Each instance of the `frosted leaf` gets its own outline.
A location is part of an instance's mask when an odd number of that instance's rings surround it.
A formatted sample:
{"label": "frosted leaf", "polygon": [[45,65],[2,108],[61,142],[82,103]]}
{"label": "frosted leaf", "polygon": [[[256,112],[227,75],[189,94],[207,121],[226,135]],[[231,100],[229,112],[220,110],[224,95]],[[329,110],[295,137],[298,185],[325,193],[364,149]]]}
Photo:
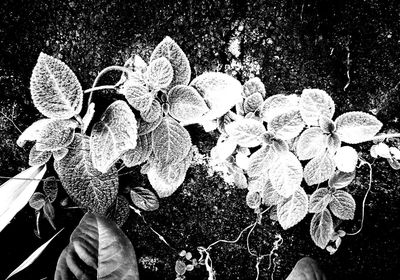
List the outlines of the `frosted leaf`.
{"label": "frosted leaf", "polygon": [[218,129],[222,134],[226,134],[226,126],[231,123],[238,119],[242,119],[238,117],[235,113],[231,112],[233,111],[229,111],[221,117],[217,119]]}
{"label": "frosted leaf", "polygon": [[247,189],[248,187],[248,185],[246,177],[242,169],[238,167],[236,167],[232,175],[231,175],[233,178],[233,184],[237,187],[243,189]]}
{"label": "frosted leaf", "polygon": [[54,167],[61,181],[62,185],[70,197],[80,206],[96,213],[105,214],[107,209],[114,203],[118,190],[118,180],[116,168],[112,167],[104,174],[95,169],[92,163],[89,148],[89,139],[77,133],[73,142],[70,147],[68,154],[62,160],[54,162]]}
{"label": "frosted leaf", "polygon": [[144,135],[149,133],[155,130],[159,125],[162,122],[163,118],[162,114],[161,113],[159,117],[156,121],[150,123],[143,120],[144,119],[139,119],[138,122],[138,135]]}
{"label": "frosted leaf", "polygon": [[150,90],[147,86],[139,83],[135,81],[128,80],[120,89],[120,93],[124,95],[130,105],[134,108],[139,111],[145,111],[149,110],[151,106],[154,99],[154,92]]}
{"label": "frosted leaf", "polygon": [[111,211],[109,211],[109,216],[120,228],[124,225],[128,218],[130,213],[129,203],[127,199],[124,197],[120,195],[118,195],[116,199],[113,207],[111,207]]}
{"label": "frosted leaf", "polygon": [[[268,206],[277,205],[282,202],[283,202],[285,198],[282,196],[278,194],[278,193],[272,185],[272,184],[268,178],[263,185],[262,190],[262,203]],[[264,177],[266,176],[261,176]]]}
{"label": "frosted leaf", "polygon": [[52,152],[53,154],[54,159],[57,160],[61,160],[68,152],[68,148],[61,148]]}
{"label": "frosted leaf", "polygon": [[147,211],[153,211],[158,209],[159,207],[159,202],[157,196],[150,190],[146,188],[140,187],[133,187],[130,192],[130,196],[134,205],[142,210]]}
{"label": "frosted leaf", "polygon": [[304,169],[304,178],[306,182],[309,186],[322,183],[327,180],[331,177],[335,170],[335,164],[329,152],[322,152],[315,157],[307,163]]}
{"label": "frosted leaf", "polygon": [[299,135],[301,131],[302,131],[304,127],[304,123],[298,110],[292,110],[276,115],[268,123],[268,131],[275,133],[276,137],[284,140],[289,140]]}
{"label": "frosted leaf", "polygon": [[136,147],[127,151],[122,155],[122,159],[126,167],[131,167],[142,164],[143,163],[148,160],[152,151],[152,139],[150,134],[146,134],[138,137]]}
{"label": "frosted leaf", "polygon": [[271,96],[266,99],[261,106],[260,113],[260,114],[262,118],[265,122],[270,122],[276,115],[280,115],[288,110],[293,110],[297,108],[297,103],[293,102],[293,100],[287,96],[282,94],[277,94],[272,96]]}
{"label": "frosted leaf", "polygon": [[243,105],[244,113],[254,112],[260,107],[263,102],[263,98],[261,94],[262,93],[256,92],[251,95],[245,98]]}
{"label": "frosted leaf", "polygon": [[52,176],[45,179],[43,185],[43,190],[45,194],[51,203],[54,202],[57,196],[58,192],[58,185],[55,177],[53,176]]}
{"label": "frosted leaf", "polygon": [[375,151],[378,156],[385,158],[391,158],[392,156],[390,152],[389,146],[382,142],[380,143],[378,143],[375,148]]}
{"label": "frosted leaf", "polygon": [[332,195],[332,200],[329,205],[330,209],[335,216],[343,220],[350,220],[354,218],[354,214],[356,206],[356,204],[354,198],[348,193],[342,190],[336,190]]}
{"label": "frosted leaf", "polygon": [[149,82],[152,87],[158,90],[161,89],[165,89],[169,86],[173,79],[173,69],[171,64],[168,60],[168,59],[164,57],[160,57],[151,61],[147,70],[147,71],[146,75]]}
{"label": "frosted leaf", "polygon": [[243,86],[243,93],[245,97],[249,97],[251,95],[255,93],[257,93],[261,94],[262,98],[265,98],[266,94],[265,86],[264,85],[258,77],[254,77],[245,82]]}
{"label": "frosted leaf", "polygon": [[176,85],[188,85],[191,75],[191,71],[189,62],[186,56],[182,50],[174,40],[167,36],[155,48],[151,55],[150,60],[151,62],[159,58],[164,57],[168,59],[172,66],[173,70],[173,79],[170,84],[169,89]]}
{"label": "frosted leaf", "polygon": [[198,92],[191,86],[177,85],[169,91],[167,96],[167,100],[170,105],[170,115],[177,120],[186,124],[191,124],[199,121],[200,117],[201,117],[209,111],[209,109],[205,102]]}
{"label": "frosted leaf", "polygon": [[330,119],[333,117],[335,109],[335,105],[332,99],[325,91],[317,89],[304,89],[301,95],[300,104],[300,109],[301,115],[306,124],[310,126],[318,126],[320,117],[322,115]]}
{"label": "frosted leaf", "polygon": [[[129,69],[136,73],[144,74],[145,73],[147,69],[147,65],[145,61],[138,55],[136,55],[132,57],[132,56],[127,59],[124,64],[124,67]],[[128,75],[126,72],[122,73],[122,74],[120,79],[115,86],[118,87],[125,83],[129,77],[131,80],[132,76],[133,75]]]}
{"label": "frosted leaf", "polygon": [[184,128],[171,117],[164,117],[162,121],[158,127],[153,131],[152,136],[152,145],[154,154],[157,159],[163,164],[168,164],[177,163],[183,160],[188,153],[190,149],[191,145],[191,139],[189,134],[185,128]]}
{"label": "frosted leaf", "polygon": [[324,151],[327,145],[325,140],[326,138],[321,128],[317,127],[312,127],[305,130],[300,136],[297,142],[296,148],[296,152],[300,160],[306,160],[314,158],[318,154]]}
{"label": "frosted leaf", "polygon": [[313,193],[312,194],[310,198],[309,211],[311,213],[319,213],[323,211],[328,205],[332,200],[332,196],[330,192],[327,188],[319,188]]}
{"label": "frosted leaf", "polygon": [[284,197],[288,197],[292,195],[299,187],[303,177],[303,172],[302,167],[300,162],[294,154],[290,152],[279,153],[279,156],[275,157],[272,165],[270,165],[269,172],[269,177],[273,186],[278,193]]}
{"label": "frosted leaf", "polygon": [[268,173],[269,168],[271,167],[274,162],[276,156],[273,149],[269,146],[263,146],[255,152],[250,156],[249,166],[247,172],[249,176],[249,177],[256,178],[263,174]]}
{"label": "frosted leaf", "polygon": [[37,148],[37,144],[35,144],[31,149],[29,155],[29,165],[32,166],[40,166],[46,164],[49,160],[52,154],[50,151],[39,151]]}
{"label": "frosted leaf", "polygon": [[391,167],[395,170],[399,170],[400,168],[400,162],[398,160],[391,158],[387,159],[388,162]]}
{"label": "frosted leaf", "polygon": [[37,121],[36,121],[30,125],[27,129],[24,130],[17,140],[17,145],[21,147],[25,145],[27,141],[36,141],[40,136],[41,131],[53,120],[49,119],[41,119]]}
{"label": "frosted leaf", "polygon": [[35,192],[31,197],[29,200],[29,206],[34,209],[37,210],[39,210],[43,208],[46,202],[44,194],[43,194],[39,192]]}
{"label": "frosted leaf", "polygon": [[36,140],[37,140],[36,144],[38,150],[47,151],[54,151],[67,146],[70,145],[74,137],[75,132],[75,128],[77,128],[78,124],[77,122],[71,119],[66,120],[52,120],[46,124],[40,132]]}
{"label": "frosted leaf", "polygon": [[289,147],[285,140],[279,139],[274,139],[272,142],[272,146],[274,150],[278,153],[282,153],[287,152],[289,151]]}
{"label": "frosted leaf", "polygon": [[349,112],[341,115],[335,120],[336,126],[336,131],[341,141],[351,144],[356,144],[370,140],[374,136],[379,132],[382,127],[382,123],[375,117],[369,114],[362,112],[358,112]]}
{"label": "frosted leaf", "polygon": [[172,195],[183,182],[185,178],[186,174],[191,162],[193,154],[190,151],[183,160],[177,163],[165,165],[157,161],[153,161],[150,165],[147,175],[151,185],[157,193],[160,198],[168,197],[168,196]]}
{"label": "frosted leaf", "polygon": [[245,114],[244,109],[243,105],[244,107],[244,100],[245,99],[241,100],[238,102],[237,102],[235,106],[236,114],[240,116],[244,116]]}
{"label": "frosted leaf", "polygon": [[277,214],[278,220],[283,229],[285,230],[292,227],[304,219],[308,211],[308,199],[307,195],[304,190],[304,189],[299,186],[298,187],[291,197],[283,203],[278,204],[277,210]]}
{"label": "frosted leaf", "polygon": [[218,128],[218,124],[217,120],[204,120],[203,118],[199,124],[202,126],[205,132],[209,132],[214,130]]}
{"label": "frosted leaf", "polygon": [[93,166],[104,174],[124,152],[128,150],[136,147],[137,135],[137,126],[135,116],[127,104],[123,101],[119,100],[112,103],[103,114],[99,122],[98,122],[93,126],[90,139],[90,146]]}
{"label": "frosted leaf", "polygon": [[323,131],[325,133],[332,133],[336,130],[336,126],[334,122],[329,118],[323,115],[320,115],[319,120],[319,126]]}
{"label": "frosted leaf", "polygon": [[177,260],[175,264],[175,272],[179,275],[184,275],[186,271],[187,268],[185,263],[181,260]]}
{"label": "frosted leaf", "polygon": [[352,172],[355,170],[357,163],[358,159],[358,155],[355,149],[349,146],[343,146],[339,148],[334,156],[334,162],[336,166],[340,171],[347,172]]}
{"label": "frosted leaf", "polygon": [[249,167],[250,161],[249,157],[244,154],[245,153],[238,152],[235,157],[235,162],[238,167],[244,170],[247,170]]}
{"label": "frosted leaf", "polygon": [[259,192],[251,192],[249,191],[246,196],[246,202],[247,206],[251,208],[252,209],[256,209],[260,207],[261,203],[261,196]]}
{"label": "frosted leaf", "polygon": [[261,145],[261,137],[266,131],[266,130],[262,123],[255,120],[249,119],[244,119],[235,121],[227,125],[225,129],[230,138],[237,142],[240,146],[245,147],[255,147]]}
{"label": "frosted leaf", "polygon": [[391,154],[396,160],[400,160],[400,150],[398,148],[394,147],[390,147],[389,150]]}
{"label": "frosted leaf", "polygon": [[161,116],[162,118],[162,110],[160,102],[158,100],[154,99],[150,107],[147,111],[142,111],[141,110],[140,115],[145,122],[150,123],[156,122]]}
{"label": "frosted leaf", "polygon": [[311,221],[310,227],[310,231],[311,237],[315,244],[322,249],[326,249],[325,248],[329,242],[333,232],[334,232],[333,225],[332,217],[328,209],[326,209],[322,212],[318,213],[314,214],[314,215]]}
{"label": "frosted leaf", "polygon": [[82,127],[82,133],[85,133],[88,127],[93,118],[95,111],[95,103],[90,103],[89,107],[88,108],[86,113],[82,119],[83,126]]}
{"label": "frosted leaf", "polygon": [[214,146],[211,150],[210,154],[212,159],[218,162],[221,162],[227,159],[235,150],[237,146],[236,142],[234,141],[230,138],[223,134],[221,134],[217,142],[216,146]]}
{"label": "frosted leaf", "polygon": [[241,91],[242,93],[242,86],[239,81],[232,77],[226,74],[217,72],[208,72],[199,76],[192,81],[190,85],[196,89],[204,99],[210,110],[204,117],[204,120],[209,120],[216,119],[222,116],[232,108],[237,103],[242,100]]}
{"label": "frosted leaf", "polygon": [[32,98],[34,105],[42,114],[49,118],[60,119],[68,119],[76,115],[81,111],[82,107],[83,92],[80,84],[76,76],[68,66],[59,60],[43,53],[40,53],[37,63],[34,67],[30,82],[30,86]]}
{"label": "frosted leaf", "polygon": [[332,134],[325,136],[327,137],[326,140],[328,150],[331,154],[335,154],[338,149],[340,148],[341,144],[341,142],[339,136],[335,133],[330,133]]}
{"label": "frosted leaf", "polygon": [[355,176],[355,171],[351,172],[343,172],[339,170],[337,170],[329,180],[328,183],[329,187],[337,189],[343,188],[347,186],[354,180]]}

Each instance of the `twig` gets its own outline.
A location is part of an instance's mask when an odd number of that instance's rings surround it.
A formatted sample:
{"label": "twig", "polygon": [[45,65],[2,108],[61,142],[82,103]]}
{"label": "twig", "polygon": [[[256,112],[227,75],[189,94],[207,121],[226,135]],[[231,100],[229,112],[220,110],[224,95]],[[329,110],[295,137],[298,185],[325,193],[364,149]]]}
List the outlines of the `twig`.
{"label": "twig", "polygon": [[109,89],[114,90],[116,89],[114,85],[105,85],[101,86],[95,87],[85,90],[84,93],[89,93],[100,90],[105,90]]}
{"label": "twig", "polygon": [[11,118],[10,118],[1,110],[0,112],[3,116],[5,118],[12,123],[15,128],[17,129],[20,134],[22,134],[22,132]]}
{"label": "twig", "polygon": [[349,47],[350,43],[350,39],[349,41],[346,45],[347,56],[346,63],[347,72],[346,73],[348,81],[347,82],[343,89],[345,92],[346,90],[349,86],[351,81],[350,74],[350,62],[351,64],[350,55],[350,49]]}

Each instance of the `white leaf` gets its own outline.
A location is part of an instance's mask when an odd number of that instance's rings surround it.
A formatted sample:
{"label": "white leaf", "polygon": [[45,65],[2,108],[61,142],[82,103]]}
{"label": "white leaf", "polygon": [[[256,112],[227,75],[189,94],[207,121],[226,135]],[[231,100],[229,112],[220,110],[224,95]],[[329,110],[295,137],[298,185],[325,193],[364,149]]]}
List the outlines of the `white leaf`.
{"label": "white leaf", "polygon": [[246,203],[248,207],[252,209],[256,209],[260,207],[261,203],[261,196],[259,192],[251,192],[249,191],[246,196]]}
{"label": "white leaf", "polygon": [[314,158],[318,154],[322,152],[326,149],[326,137],[323,132],[321,128],[317,127],[312,127],[305,130],[300,136],[297,142],[296,152],[300,160],[306,160]]}
{"label": "white leaf", "polygon": [[261,137],[266,131],[265,127],[261,122],[251,119],[240,119],[242,120],[235,121],[227,125],[225,129],[230,138],[237,142],[240,146],[245,147],[255,147],[261,145]]}
{"label": "white leaf", "polygon": [[121,87],[120,91],[125,97],[130,105],[134,108],[139,111],[145,111],[149,110],[154,99],[154,92],[149,89],[146,85],[141,84],[133,80],[129,80]]}
{"label": "white leaf", "polygon": [[301,131],[302,131],[304,127],[304,123],[298,110],[292,110],[283,113],[275,115],[268,123],[268,131],[275,133],[276,137],[285,140],[289,140],[299,135]]}
{"label": "white leaf", "polygon": [[266,94],[265,86],[264,85],[258,77],[254,77],[245,82],[243,86],[243,93],[245,97],[249,97],[251,95],[255,93],[257,93],[261,94],[262,98],[265,98]]}
{"label": "white leaf", "polygon": [[38,138],[41,132],[51,121],[51,119],[41,119],[37,121],[36,121],[30,125],[27,129],[24,130],[17,140],[17,145],[21,147],[25,145],[27,141],[36,141]]}
{"label": "white leaf", "polygon": [[61,160],[68,152],[68,148],[61,148],[52,152],[53,154],[54,159],[57,160]]}
{"label": "white leaf", "polygon": [[294,193],[299,187],[303,177],[303,172],[302,167],[300,162],[294,154],[290,152],[284,152],[279,154],[279,156],[275,157],[272,165],[270,165],[269,173],[269,177],[273,186],[279,194],[285,197],[288,197]]}
{"label": "white leaf", "polygon": [[6,279],[6,280],[10,278],[14,275],[20,272],[31,265],[42,253],[53,239],[64,229],[59,230],[54,236],[45,243],[42,245],[37,249],[20,265],[12,272],[10,273]]}
{"label": "white leaf", "polygon": [[210,110],[203,118],[205,120],[209,120],[216,119],[222,116],[232,108],[237,103],[242,100],[241,91],[242,93],[242,86],[239,81],[232,77],[226,74],[217,72],[209,72],[201,75],[196,78],[192,81],[190,85],[196,89],[204,99]]}
{"label": "white leaf", "polygon": [[82,127],[82,133],[85,133],[89,125],[93,118],[95,111],[95,103],[91,102],[89,106],[86,113],[82,119],[83,126]]}
{"label": "white leaf", "polygon": [[333,176],[329,179],[328,183],[329,187],[337,189],[343,188],[347,186],[354,180],[355,176],[355,171],[351,172],[343,172],[339,170],[337,170]]}
{"label": "white leaf", "polygon": [[297,108],[297,103],[288,96],[281,94],[278,94],[271,96],[266,99],[261,106],[260,114],[261,114],[262,119],[266,122],[270,122],[274,117],[283,113],[287,111],[288,110],[293,110]]}
{"label": "white leaf", "polygon": [[322,183],[327,180],[331,177],[335,170],[335,164],[330,153],[325,151],[319,154],[306,164],[304,171],[304,178],[306,182],[309,186]]}
{"label": "white leaf", "polygon": [[50,151],[39,151],[37,148],[37,144],[35,144],[31,149],[29,155],[29,165],[32,166],[40,166],[46,164],[50,158],[52,154]]}
{"label": "white leaf", "polygon": [[391,155],[397,160],[400,160],[400,150],[398,148],[394,147],[390,147],[389,152],[390,150]]}
{"label": "white leaf", "polygon": [[329,205],[330,209],[335,216],[343,220],[350,220],[354,218],[354,214],[356,206],[356,204],[354,198],[348,193],[342,190],[337,190],[333,193],[332,198],[332,200]]}
{"label": "white leaf", "polygon": [[322,115],[330,119],[333,117],[335,109],[334,103],[332,99],[325,91],[317,89],[304,89],[301,95],[300,104],[300,109],[301,115],[306,124],[312,126],[318,126],[320,117]]}
{"label": "white leaf", "polygon": [[334,132],[336,130],[336,126],[334,122],[329,118],[323,115],[320,115],[319,122],[319,126],[323,131],[324,132],[329,134]]}
{"label": "white leaf", "polygon": [[37,63],[34,67],[30,82],[30,86],[33,103],[38,110],[44,115],[49,118],[62,119],[68,119],[81,112],[82,106],[83,92],[80,84],[76,76],[68,66],[59,60],[43,53],[40,53]]}
{"label": "white leaf", "polygon": [[158,119],[153,122],[147,122],[140,118],[139,117],[138,124],[138,135],[144,135],[149,133],[155,130],[159,125],[163,119],[163,115],[161,113],[158,118]]}
{"label": "white leaf", "polygon": [[382,142],[376,145],[375,151],[378,156],[385,158],[391,158],[392,156],[390,152],[389,146]]}
{"label": "white leaf", "polygon": [[164,57],[160,57],[151,61],[147,70],[146,74],[149,82],[154,88],[159,89],[164,89],[168,87],[172,81],[173,79],[173,69],[171,64],[168,60],[168,59]]}
{"label": "white leaf", "polygon": [[336,133],[338,134],[341,141],[351,144],[357,144],[363,142],[368,141],[379,132],[382,127],[382,123],[375,117],[369,114],[362,112],[349,112],[339,116],[335,121],[336,125]]}
{"label": "white leaf", "polygon": [[333,232],[334,232],[333,225],[332,217],[328,209],[326,209],[322,212],[318,213],[314,214],[314,215],[311,221],[310,228],[310,232],[312,239],[316,245],[322,249],[326,249],[325,248],[329,242]]}
{"label": "white leaf", "polygon": [[153,131],[152,136],[152,141],[153,151],[155,156],[161,163],[166,165],[169,164],[177,163],[183,160],[188,153],[190,149],[191,145],[191,139],[189,134],[186,129],[170,117],[164,117],[162,121],[158,127]]}
{"label": "white leaf", "polygon": [[23,171],[17,175],[0,186],[0,232],[4,229],[16,214],[26,205],[33,194],[44,175],[46,171],[46,166],[34,166],[36,167],[31,167]]}
{"label": "white leaf", "polygon": [[244,113],[246,114],[250,112],[254,112],[260,107],[263,102],[263,98],[261,94],[262,93],[256,92],[251,95],[245,98],[243,105]]}
{"label": "white leaf", "polygon": [[129,150],[122,155],[122,159],[124,163],[127,167],[131,167],[144,163],[149,157],[152,151],[152,141],[150,133],[145,135],[138,136],[136,148]]}
{"label": "white leaf", "polygon": [[328,135],[327,134],[326,143],[328,150],[331,154],[335,154],[338,149],[339,149],[341,145],[341,141],[339,137],[336,133],[330,133],[332,134]]}
{"label": "white leaf", "polygon": [[227,159],[235,150],[237,146],[237,143],[230,138],[223,134],[221,134],[217,142],[216,146],[212,148],[210,153],[212,159],[218,162],[221,162]]}
{"label": "white leaf", "polygon": [[189,62],[186,56],[182,50],[174,40],[167,36],[155,48],[152,54],[151,53],[150,61],[154,61],[158,58],[164,57],[168,59],[172,66],[173,70],[173,79],[170,84],[169,89],[176,85],[188,85],[189,81],[190,81],[191,71]]}
{"label": "white leaf", "polygon": [[283,229],[285,230],[295,225],[304,219],[308,211],[308,199],[307,195],[304,190],[304,189],[299,186],[298,187],[291,197],[286,202],[278,204],[277,212],[278,220]]}
{"label": "white leaf", "polygon": [[90,139],[90,147],[93,166],[102,173],[105,173],[124,152],[130,149],[134,149],[136,147],[137,133],[137,126],[135,116],[129,107],[124,101],[119,100],[112,103],[103,114],[99,122],[93,126]]}
{"label": "white leaf", "polygon": [[271,181],[267,178],[267,176],[262,176],[256,180],[260,180],[262,178],[266,178],[263,180],[264,182],[261,189],[262,199],[263,204],[267,205],[268,206],[277,205],[284,201],[285,199],[284,197],[278,194],[278,193],[272,185]]}
{"label": "white leaf", "polygon": [[249,167],[250,161],[249,157],[244,154],[244,153],[239,152],[236,154],[235,161],[236,165],[240,168],[244,170],[247,170]]}
{"label": "white leaf", "polygon": [[191,86],[177,85],[171,89],[168,93],[167,99],[170,106],[170,115],[179,121],[189,124],[199,121],[200,117],[207,113],[209,110],[205,102],[198,92]]}
{"label": "white leaf", "polygon": [[330,192],[327,188],[319,188],[313,193],[312,194],[310,198],[309,212],[312,213],[318,213],[323,211],[328,205],[332,200],[332,196]]}
{"label": "white leaf", "polygon": [[78,126],[77,122],[71,119],[65,120],[52,120],[46,124],[40,132],[37,139],[36,145],[38,150],[45,151],[53,151],[70,145],[73,140],[75,134],[75,130]]}
{"label": "white leaf", "polygon": [[161,116],[162,118],[162,108],[160,103],[158,100],[154,99],[150,107],[147,111],[140,111],[140,115],[145,122],[150,123],[156,122]]}
{"label": "white leaf", "polygon": [[355,149],[349,146],[343,146],[339,148],[334,156],[334,161],[336,166],[340,171],[347,172],[352,172],[355,170],[357,163],[358,159],[358,155]]}

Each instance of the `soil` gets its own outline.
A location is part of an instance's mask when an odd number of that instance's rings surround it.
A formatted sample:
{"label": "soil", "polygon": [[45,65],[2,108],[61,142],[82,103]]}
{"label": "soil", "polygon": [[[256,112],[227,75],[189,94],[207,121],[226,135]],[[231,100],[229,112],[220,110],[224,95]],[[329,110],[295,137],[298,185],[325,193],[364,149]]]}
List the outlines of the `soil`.
{"label": "soil", "polygon": [[[2,0],[0,4],[0,102],[2,113],[13,120],[17,127],[24,129],[41,116],[32,103],[29,90],[29,80],[39,53],[43,52],[63,60],[77,75],[84,89],[88,89],[99,71],[109,65],[122,65],[131,54],[139,54],[147,61],[152,49],[167,35],[172,37],[186,53],[191,64],[193,77],[207,71],[222,71],[232,74],[242,82],[253,76],[259,76],[265,85],[268,95],[280,93],[300,93],[303,88],[319,88],[329,92],[336,104],[336,116],[344,112],[358,110],[375,114],[384,124],[383,131],[399,130],[400,90],[400,2],[396,0],[314,1],[242,1],[236,0],[216,1],[194,0],[162,1],[104,1],[44,1]],[[400,279],[400,206],[399,171],[392,170],[386,161],[378,160],[374,163],[372,189],[365,203],[366,217],[363,230],[358,235],[345,237],[337,253],[331,255],[315,246],[309,235],[310,214],[298,225],[286,231],[266,216],[251,237],[251,247],[263,253],[269,253],[277,234],[282,235],[283,243],[276,252],[276,267],[273,275],[267,257],[260,263],[260,279],[284,279],[298,260],[305,255],[317,259],[329,279]],[[172,196],[161,200],[160,210],[143,214],[149,224],[164,236],[177,251],[185,249],[198,258],[197,246],[206,246],[219,239],[235,239],[241,230],[253,222],[255,214],[245,204],[246,190],[227,185],[218,174],[210,174],[206,162],[199,160],[190,168],[184,183]],[[175,262],[178,258],[177,252],[163,244],[143,221],[133,211],[123,229],[134,245],[138,259],[141,279],[175,279]],[[34,235],[35,222],[34,211],[26,206],[0,234],[0,279],[4,278],[32,252],[55,233],[45,220],[41,220],[42,240]],[[79,210],[66,210],[56,205],[56,226],[64,230],[36,262],[13,279],[52,279],[59,254],[67,244],[69,235],[84,214]],[[210,251],[218,279],[256,279],[256,259],[248,254],[244,237],[236,244],[219,244]],[[0,115],[0,176],[13,176],[27,167],[28,150],[15,145],[19,132],[6,117]],[[340,226],[349,232],[359,229],[361,218],[361,204],[368,186],[368,168],[362,167],[357,173],[356,181],[348,188],[357,201],[357,214],[353,221],[345,222]],[[206,157],[217,140],[218,133],[205,133],[199,125],[189,127],[193,142]],[[149,185],[147,179],[136,172],[123,181],[128,185]],[[207,279],[207,274],[203,266],[186,273],[186,279]],[[363,157],[372,162],[368,151],[371,143],[356,147]],[[118,76],[111,75],[101,83],[114,82]],[[66,194],[61,192],[57,201],[58,204]]]}

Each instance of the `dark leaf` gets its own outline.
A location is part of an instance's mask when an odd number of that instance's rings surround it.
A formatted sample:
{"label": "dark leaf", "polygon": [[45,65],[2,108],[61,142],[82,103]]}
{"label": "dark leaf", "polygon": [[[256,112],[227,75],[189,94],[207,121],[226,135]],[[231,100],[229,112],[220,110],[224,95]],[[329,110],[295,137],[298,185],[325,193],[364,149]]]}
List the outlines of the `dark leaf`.
{"label": "dark leaf", "polygon": [[159,202],[157,197],[151,190],[141,187],[136,187],[132,189],[131,190],[130,194],[133,204],[137,207],[143,210],[148,211],[153,211],[158,209],[159,207]]}

